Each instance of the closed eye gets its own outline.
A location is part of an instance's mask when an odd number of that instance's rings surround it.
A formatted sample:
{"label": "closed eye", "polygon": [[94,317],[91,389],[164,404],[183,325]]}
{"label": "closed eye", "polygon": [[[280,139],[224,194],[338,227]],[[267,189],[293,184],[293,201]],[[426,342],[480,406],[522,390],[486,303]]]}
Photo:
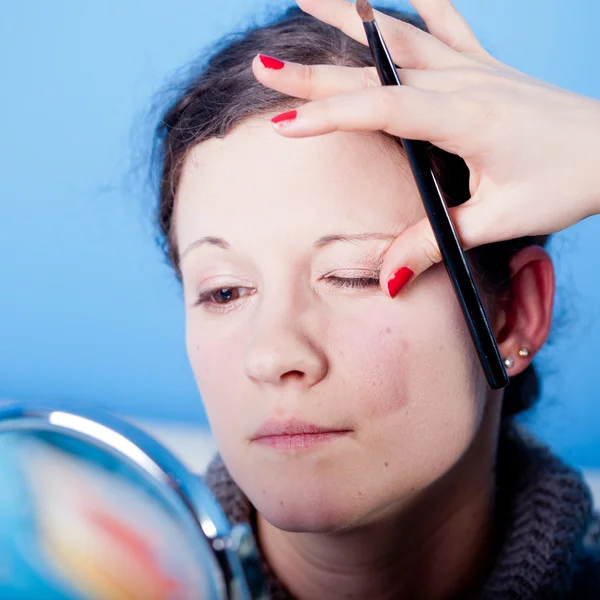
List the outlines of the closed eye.
{"label": "closed eye", "polygon": [[367,277],[345,278],[334,276],[329,276],[324,279],[337,287],[362,288],[379,287],[380,283],[379,278]]}

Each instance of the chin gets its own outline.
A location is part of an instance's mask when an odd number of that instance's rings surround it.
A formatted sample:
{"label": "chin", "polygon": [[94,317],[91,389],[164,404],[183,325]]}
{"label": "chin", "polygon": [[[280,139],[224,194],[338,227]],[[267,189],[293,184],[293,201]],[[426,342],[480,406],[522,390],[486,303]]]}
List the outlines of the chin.
{"label": "chin", "polygon": [[300,486],[297,481],[281,481],[263,485],[253,485],[251,490],[247,491],[248,498],[259,513],[274,526],[285,531],[322,533],[331,532],[346,528],[359,517],[360,507],[356,506],[349,494],[345,494],[340,486],[331,486],[319,484],[318,480],[304,481]]}
{"label": "chin", "polygon": [[272,525],[282,530],[292,532],[317,533],[332,533],[348,527],[348,520],[342,511],[336,510],[334,506],[326,507],[321,506],[315,507],[308,505],[291,503],[287,505],[284,500],[282,505],[276,497],[254,505],[257,511]]}

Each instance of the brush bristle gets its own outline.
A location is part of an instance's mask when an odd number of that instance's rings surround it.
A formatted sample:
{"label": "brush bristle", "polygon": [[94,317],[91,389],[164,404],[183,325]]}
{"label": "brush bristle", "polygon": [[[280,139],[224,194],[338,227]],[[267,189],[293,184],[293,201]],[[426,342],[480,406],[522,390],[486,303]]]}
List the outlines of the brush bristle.
{"label": "brush bristle", "polygon": [[356,0],[356,9],[363,22],[368,22],[374,20],[374,15],[373,10],[368,0]]}

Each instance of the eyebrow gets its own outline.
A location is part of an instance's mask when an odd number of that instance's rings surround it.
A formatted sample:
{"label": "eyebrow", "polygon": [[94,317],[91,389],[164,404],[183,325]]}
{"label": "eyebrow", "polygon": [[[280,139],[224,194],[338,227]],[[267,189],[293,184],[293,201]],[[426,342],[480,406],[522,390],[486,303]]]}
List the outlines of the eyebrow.
{"label": "eyebrow", "polygon": [[[362,241],[375,240],[382,240],[389,241],[396,238],[398,234],[391,234],[376,232],[370,233],[348,234],[333,234],[320,237],[313,244],[313,248],[320,249],[335,242],[347,242],[354,243]],[[180,256],[181,261],[191,250],[204,245],[212,245],[227,250],[231,248],[230,244],[222,238],[211,236],[206,236],[196,240],[188,245]]]}
{"label": "eyebrow", "polygon": [[323,236],[319,238],[314,242],[313,246],[318,249],[326,246],[334,242],[356,242],[376,239],[377,240],[394,240],[398,235],[375,232],[372,233],[348,234],[339,234]]}

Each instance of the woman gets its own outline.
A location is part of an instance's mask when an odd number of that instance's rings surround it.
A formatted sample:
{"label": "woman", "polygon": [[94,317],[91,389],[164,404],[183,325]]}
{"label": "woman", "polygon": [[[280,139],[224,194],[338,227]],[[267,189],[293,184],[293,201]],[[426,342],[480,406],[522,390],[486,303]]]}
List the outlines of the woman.
{"label": "woman", "polygon": [[[219,450],[206,478],[231,519],[253,523],[274,598],[423,598],[600,598],[600,552],[589,492],[579,475],[513,424],[512,417],[535,401],[538,385],[531,361],[549,335],[554,291],[553,265],[544,247],[548,235],[600,211],[600,104],[525,76],[489,57],[448,0],[413,0],[423,20],[400,13],[376,14],[406,86],[386,89],[379,86],[354,6],[343,0],[302,0],[278,20],[225,42],[166,112],[157,132],[161,174],[159,220],[167,252],[184,288],[188,354]],[[487,386],[409,170],[397,137],[430,140],[441,149],[435,161],[461,238],[470,255],[511,381],[507,390],[491,391]]]}

